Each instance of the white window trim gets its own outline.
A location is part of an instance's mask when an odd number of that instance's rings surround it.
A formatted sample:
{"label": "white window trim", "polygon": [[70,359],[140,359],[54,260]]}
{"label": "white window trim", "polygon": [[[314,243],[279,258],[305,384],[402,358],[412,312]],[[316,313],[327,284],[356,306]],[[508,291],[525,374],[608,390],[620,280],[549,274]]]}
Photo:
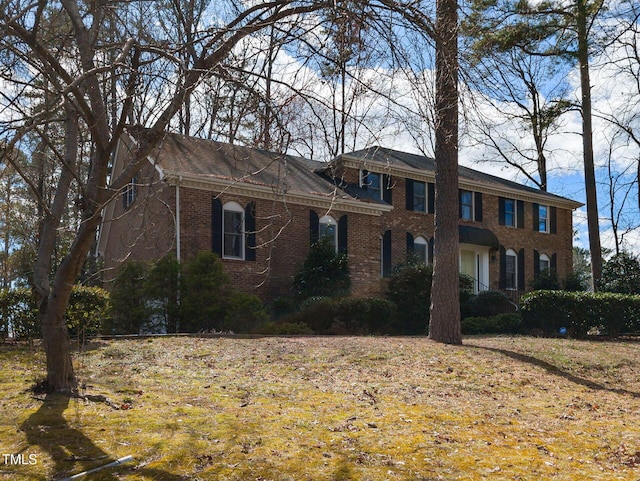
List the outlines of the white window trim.
{"label": "white window trim", "polygon": [[[513,284],[515,284],[511,287],[506,287],[507,290],[518,290],[518,256],[514,249],[508,249],[505,253],[506,258],[507,257],[511,257],[515,258],[514,267],[514,275]],[[505,280],[505,286],[507,283],[505,278]]]}
{"label": "white window trim", "polygon": [[[538,208],[538,226],[539,232],[545,233],[549,233],[550,232],[549,225],[549,215],[550,207],[547,205],[539,205]],[[540,224],[542,219],[546,220],[545,221],[545,230],[540,230]],[[546,212],[546,214],[543,218],[541,214],[542,208],[544,208]]]}
{"label": "white window trim", "polygon": [[324,236],[320,232],[322,225],[332,225],[334,228],[334,235],[333,244],[337,253],[338,249],[338,225],[335,219],[330,216],[326,215],[319,219],[319,238],[322,238]]}
{"label": "white window trim", "polygon": [[[222,253],[224,259],[239,260],[245,260],[245,211],[237,202],[229,202],[223,205],[222,220],[221,218],[222,226]],[[225,254],[225,242],[226,238],[225,223],[225,212],[233,212],[241,214],[242,223],[240,228],[241,232],[240,241],[241,239],[240,256],[233,256]]]}
{"label": "white window trim", "polygon": [[133,203],[136,199],[137,195],[137,176],[134,176],[126,185],[123,190],[123,206],[126,211]]}
{"label": "white window trim", "polygon": [[[546,270],[550,270],[551,268],[551,261],[549,256],[545,254],[541,254],[539,257],[539,263],[538,267],[540,272],[542,273]],[[547,267],[543,269],[542,266],[542,262],[546,262],[547,263]]]}
{"label": "white window trim", "polygon": [[424,259],[420,259],[425,263],[423,264],[428,265],[429,261],[428,256],[429,258],[428,249],[428,243],[427,241],[424,237],[420,236],[414,239],[414,255],[415,253],[415,245],[417,244],[426,246],[425,247],[425,255]]}
{"label": "white window trim", "polygon": [[[459,196],[461,214],[463,214],[462,210],[462,194],[463,192],[467,192],[471,194],[471,217],[468,219],[461,215],[460,219],[468,221],[475,221],[475,192],[470,190],[465,189],[461,189]],[[464,204],[467,205],[469,204]]]}
{"label": "white window trim", "polygon": [[[416,212],[424,212],[424,213],[428,212],[428,185],[426,182],[420,181],[413,181],[414,183],[414,197],[412,200],[412,204],[414,207],[413,211]],[[420,184],[424,186],[424,209],[422,210],[416,210],[415,207],[415,197],[416,199],[415,190],[415,186],[416,184]]]}
{"label": "white window trim", "polygon": [[[516,199],[509,198],[505,198],[505,208],[504,212],[505,226],[513,228],[517,228],[518,224],[518,220],[517,203]],[[506,205],[508,201],[512,202],[513,204],[513,224],[507,224],[507,212]]]}
{"label": "white window trim", "polygon": [[[374,174],[378,176],[379,176],[380,184],[379,197],[382,201],[383,197],[383,189],[384,191],[383,182],[383,174],[378,172],[368,171],[367,170],[367,175]],[[361,188],[367,187],[367,189],[370,184],[369,183],[365,181],[364,174],[364,169],[359,170],[359,184]]]}

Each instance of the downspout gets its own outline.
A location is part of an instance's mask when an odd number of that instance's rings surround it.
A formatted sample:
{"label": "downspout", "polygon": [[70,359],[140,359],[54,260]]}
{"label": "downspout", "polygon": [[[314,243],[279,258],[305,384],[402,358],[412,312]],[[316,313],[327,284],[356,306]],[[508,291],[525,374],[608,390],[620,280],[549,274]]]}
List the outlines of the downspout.
{"label": "downspout", "polygon": [[182,180],[182,176],[180,174],[176,188],[176,258],[179,265],[181,261],[181,235],[180,212],[180,184]]}
{"label": "downspout", "polygon": [[[181,270],[180,266],[181,262],[181,233],[180,210],[180,184],[182,180],[181,174],[176,185],[176,215],[175,219],[176,225],[176,259],[178,264],[177,295],[176,301],[178,306],[180,306],[181,300],[181,294],[180,290],[181,282]],[[175,325],[176,332],[180,332],[180,318],[176,319],[176,327]]]}

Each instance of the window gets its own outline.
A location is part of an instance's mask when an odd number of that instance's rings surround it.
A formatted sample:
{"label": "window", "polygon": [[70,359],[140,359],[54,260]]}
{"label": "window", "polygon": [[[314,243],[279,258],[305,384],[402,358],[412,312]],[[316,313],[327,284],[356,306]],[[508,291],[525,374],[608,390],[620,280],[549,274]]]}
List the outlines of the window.
{"label": "window", "polygon": [[244,209],[239,205],[234,202],[230,202],[223,206],[223,258],[244,259]]}
{"label": "window", "polygon": [[426,192],[426,184],[423,182],[413,181],[413,211],[426,212],[427,201]]}
{"label": "window", "polygon": [[338,244],[338,234],[337,223],[332,217],[328,216],[323,216],[319,221],[319,238],[326,238],[333,247],[337,252]]}
{"label": "window", "polygon": [[461,218],[465,220],[474,220],[473,191],[460,191],[460,206]]}
{"label": "window", "polygon": [[545,254],[541,254],[539,258],[539,272],[543,272],[549,270],[551,266],[551,262],[549,257]]}
{"label": "window", "polygon": [[505,288],[513,290],[517,289],[517,273],[518,257],[515,251],[511,249],[506,251],[505,263],[506,267],[505,271],[506,275],[505,282]]}
{"label": "window", "polygon": [[366,189],[370,192],[376,197],[382,199],[382,192],[383,188],[382,181],[382,174],[378,173],[370,172],[363,170],[361,172],[361,186]]}
{"label": "window", "polygon": [[515,227],[516,225],[516,203],[514,199],[504,199],[504,217],[506,226]]}
{"label": "window", "polygon": [[427,264],[428,262],[428,244],[426,240],[422,237],[418,237],[414,240],[413,249],[416,258],[422,263]]}
{"label": "window", "polygon": [[538,232],[549,232],[548,213],[548,207],[544,205],[539,205],[538,210]]}
{"label": "window", "polygon": [[137,177],[133,177],[129,183],[123,188],[122,198],[123,204],[123,208],[126,210],[134,201],[136,197],[137,191]]}

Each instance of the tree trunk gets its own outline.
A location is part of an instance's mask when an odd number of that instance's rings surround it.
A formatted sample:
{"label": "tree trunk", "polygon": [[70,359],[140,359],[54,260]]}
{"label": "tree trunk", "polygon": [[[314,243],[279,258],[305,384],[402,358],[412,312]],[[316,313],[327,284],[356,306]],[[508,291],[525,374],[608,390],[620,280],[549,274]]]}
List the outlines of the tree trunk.
{"label": "tree trunk", "polygon": [[592,125],[591,92],[589,68],[589,54],[587,20],[587,14],[585,0],[577,0],[577,13],[576,17],[578,38],[578,57],[580,69],[581,92],[582,98],[583,148],[586,201],[589,239],[591,258],[591,264],[594,290],[597,291],[602,269],[602,257],[599,227],[599,215],[597,199],[597,192],[595,174],[592,134]]}
{"label": "tree trunk", "polygon": [[452,344],[461,344],[460,308],[459,303],[459,285],[458,180],[458,95],[457,0],[438,0],[436,17],[436,130],[435,155],[436,159],[434,265],[432,289],[429,337],[435,341]]}
{"label": "tree trunk", "polygon": [[77,113],[70,103],[66,101],[65,106],[66,119],[65,124],[65,165],[62,169],[55,192],[54,200],[44,216],[40,230],[40,242],[34,266],[32,291],[38,308],[38,315],[42,328],[47,364],[47,385],[50,390],[67,391],[75,388],[75,379],[71,357],[70,344],[64,316],[75,278],[61,277],[59,271],[52,286],[49,278],[53,253],[56,245],[57,231],[67,204],[69,191],[77,163],[78,141],[78,130]]}

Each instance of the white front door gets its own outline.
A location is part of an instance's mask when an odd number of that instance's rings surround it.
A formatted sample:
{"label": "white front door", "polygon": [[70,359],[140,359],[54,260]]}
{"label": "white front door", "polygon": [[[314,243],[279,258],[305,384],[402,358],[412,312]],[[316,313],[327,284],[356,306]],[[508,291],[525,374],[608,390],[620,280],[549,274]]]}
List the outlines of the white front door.
{"label": "white front door", "polygon": [[488,277],[489,269],[489,248],[484,246],[479,246],[468,244],[460,244],[460,272],[474,279],[474,293],[489,289],[489,281]]}

